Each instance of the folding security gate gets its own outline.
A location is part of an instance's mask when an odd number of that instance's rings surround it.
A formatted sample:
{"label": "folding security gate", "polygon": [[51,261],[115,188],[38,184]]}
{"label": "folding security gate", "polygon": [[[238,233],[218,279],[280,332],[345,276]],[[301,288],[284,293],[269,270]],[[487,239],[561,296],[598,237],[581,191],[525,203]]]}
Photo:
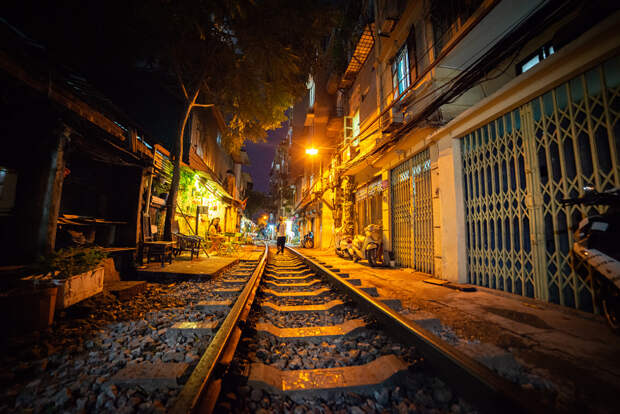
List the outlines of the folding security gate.
{"label": "folding security gate", "polygon": [[432,201],[429,150],[424,150],[391,170],[392,224],[392,244],[396,263],[400,266],[411,267],[421,272],[433,273],[433,236],[432,213]]}
{"label": "folding security gate", "polygon": [[589,274],[583,269],[573,270],[570,255],[574,231],[584,212],[594,211],[577,206],[565,207],[559,203],[559,199],[582,195],[582,188],[588,184],[600,191],[620,186],[620,57],[615,57],[601,65],[555,88],[513,111],[498,118],[462,138],[462,145],[468,261],[468,279],[471,283],[537,298],[585,310],[595,310]]}

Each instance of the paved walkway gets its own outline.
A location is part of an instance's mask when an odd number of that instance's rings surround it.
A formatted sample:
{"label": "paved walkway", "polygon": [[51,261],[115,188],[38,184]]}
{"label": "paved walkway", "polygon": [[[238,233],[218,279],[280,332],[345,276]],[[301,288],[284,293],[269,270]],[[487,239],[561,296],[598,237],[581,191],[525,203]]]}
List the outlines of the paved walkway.
{"label": "paved walkway", "polygon": [[162,267],[160,262],[153,262],[137,268],[137,278],[143,280],[155,281],[159,280],[193,278],[209,278],[217,275],[242,260],[258,260],[265,249],[263,246],[242,246],[237,253],[227,256],[219,256],[211,255],[207,259],[201,251],[200,256],[191,261],[189,253],[184,253],[179,256],[175,257],[172,265],[167,263]]}
{"label": "paved walkway", "polygon": [[464,352],[486,364],[522,386],[548,389],[550,393],[557,393],[556,402],[568,412],[617,413],[620,390],[620,336],[612,333],[603,319],[599,316],[478,286],[475,292],[464,292],[423,282],[429,275],[401,269],[371,268],[365,263],[356,263],[337,257],[332,250],[297,249],[304,254],[314,256],[362,280],[363,286],[375,286],[380,296],[400,299],[403,306],[401,315],[420,324],[451,343]]}

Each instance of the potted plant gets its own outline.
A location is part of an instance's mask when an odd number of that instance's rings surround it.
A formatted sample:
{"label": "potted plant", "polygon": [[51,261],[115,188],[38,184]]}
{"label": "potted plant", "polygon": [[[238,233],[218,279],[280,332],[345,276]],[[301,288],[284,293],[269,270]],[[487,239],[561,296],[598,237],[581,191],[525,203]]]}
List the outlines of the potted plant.
{"label": "potted plant", "polygon": [[104,269],[102,262],[106,256],[105,251],[97,246],[88,248],[74,248],[62,249],[40,258],[35,267],[38,274],[22,279],[35,283],[49,283],[57,287],[56,309],[63,309],[71,305],[103,291]]}

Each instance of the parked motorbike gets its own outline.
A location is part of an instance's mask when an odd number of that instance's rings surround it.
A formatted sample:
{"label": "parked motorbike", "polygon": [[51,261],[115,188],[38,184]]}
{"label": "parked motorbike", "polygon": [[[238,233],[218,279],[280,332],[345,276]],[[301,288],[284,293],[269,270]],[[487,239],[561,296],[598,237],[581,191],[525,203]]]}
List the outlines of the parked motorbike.
{"label": "parked motorbike", "polygon": [[303,240],[302,243],[302,247],[307,248],[314,248],[314,239],[313,232],[311,231],[305,235]]}
{"label": "parked motorbike", "polygon": [[364,259],[368,260],[369,264],[373,267],[378,266],[383,260],[382,229],[382,226],[371,224],[364,229],[364,235],[356,235],[352,242],[350,253],[355,262]]}
{"label": "parked motorbike", "polygon": [[341,234],[345,228],[341,227],[335,230],[335,251],[338,256],[344,258],[349,259],[353,258],[350,252],[352,245],[353,240],[351,236]]}
{"label": "parked motorbike", "polygon": [[572,247],[573,266],[583,264],[592,270],[594,292],[597,301],[601,306],[608,323],[614,331],[620,332],[620,243],[618,243],[620,231],[620,189],[614,189],[603,192],[598,192],[590,187],[585,187],[583,197],[560,200],[563,205],[609,206],[604,214],[595,214],[584,218],[579,224],[574,236],[575,241]]}

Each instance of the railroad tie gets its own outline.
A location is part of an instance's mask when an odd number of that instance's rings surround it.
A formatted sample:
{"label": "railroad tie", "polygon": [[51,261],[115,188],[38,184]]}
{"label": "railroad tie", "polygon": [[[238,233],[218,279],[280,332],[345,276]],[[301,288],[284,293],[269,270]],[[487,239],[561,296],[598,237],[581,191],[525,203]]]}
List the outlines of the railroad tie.
{"label": "railroad tie", "polygon": [[208,301],[200,302],[195,305],[195,309],[196,308],[203,311],[212,312],[219,311],[223,311],[227,312],[231,308],[233,301],[229,299],[224,300],[220,300]]}
{"label": "railroad tie", "polygon": [[403,360],[393,354],[381,356],[364,365],[318,369],[300,370],[280,370],[272,366],[261,363],[251,363],[248,384],[253,387],[265,389],[289,396],[295,395],[304,396],[346,391],[353,391],[365,394],[372,394],[377,385],[397,380],[397,376],[406,375],[408,366]]}
{"label": "railroad tie", "polygon": [[302,305],[282,306],[269,302],[262,302],[261,305],[264,311],[287,312],[305,313],[312,312],[328,312],[339,306],[345,305],[343,301],[336,299],[321,305]]}
{"label": "railroad tie", "polygon": [[229,279],[225,280],[222,280],[221,282],[223,286],[232,287],[241,285],[241,286],[245,285],[248,281],[247,279]]}
{"label": "railroad tie", "polygon": [[255,328],[258,335],[271,335],[283,340],[304,340],[314,342],[320,342],[337,337],[348,336],[354,336],[364,331],[366,327],[366,322],[362,319],[348,320],[341,324],[324,326],[305,327],[295,328],[280,328],[270,323],[256,323]]}
{"label": "railroad tie", "polygon": [[169,337],[183,336],[188,337],[194,336],[201,337],[205,336],[210,335],[217,329],[218,324],[218,320],[208,320],[210,321],[191,322],[187,321],[183,322],[178,322],[174,323],[171,327],[167,329],[166,335]]}
{"label": "railroad tie", "polygon": [[264,283],[279,287],[308,287],[320,282],[320,280],[318,279],[313,279],[312,281],[306,282],[283,283],[281,283],[274,281],[269,280],[265,280]]}
{"label": "railroad tie", "polygon": [[242,288],[240,287],[235,287],[231,288],[221,288],[213,290],[213,294],[214,293],[221,296],[228,297],[233,297],[237,295],[241,292]]}
{"label": "railroad tie", "polygon": [[278,292],[267,288],[261,287],[261,292],[270,295],[283,298],[309,297],[313,298],[322,296],[332,291],[332,289],[325,287],[312,291],[292,291]]}

